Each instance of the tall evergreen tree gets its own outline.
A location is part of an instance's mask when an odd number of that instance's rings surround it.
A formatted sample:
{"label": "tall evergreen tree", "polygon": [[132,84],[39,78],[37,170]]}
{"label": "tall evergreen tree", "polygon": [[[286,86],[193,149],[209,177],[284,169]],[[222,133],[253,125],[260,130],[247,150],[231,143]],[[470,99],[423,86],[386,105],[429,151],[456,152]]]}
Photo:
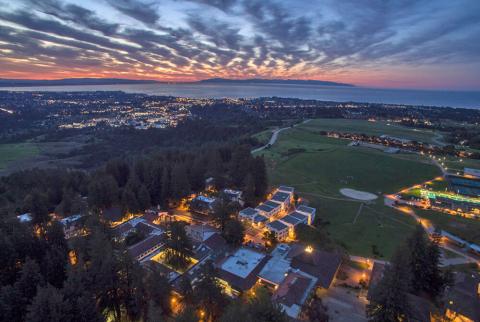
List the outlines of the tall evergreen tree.
{"label": "tall evergreen tree", "polygon": [[28,308],[28,313],[26,317],[26,321],[31,322],[43,322],[47,321],[52,322],[59,322],[70,321],[74,318],[69,315],[69,310],[68,305],[64,302],[63,297],[60,291],[51,285],[47,285],[47,286],[39,288],[37,294]]}
{"label": "tall evergreen tree", "polygon": [[175,199],[179,199],[187,196],[190,192],[190,186],[187,173],[187,168],[182,164],[178,164],[180,165],[175,166],[172,171],[171,186],[172,197]]}
{"label": "tall evergreen tree", "polygon": [[149,192],[146,187],[146,186],[142,184],[139,189],[137,194],[137,198],[139,206],[139,210],[142,211],[146,210],[147,209],[151,206],[151,201]]}
{"label": "tall evergreen tree", "polygon": [[248,174],[245,180],[244,191],[243,197],[246,204],[252,206],[256,204],[256,193],[255,180],[252,174]]}
{"label": "tall evergreen tree", "polygon": [[226,241],[230,244],[236,246],[240,246],[243,242],[245,234],[245,229],[242,223],[239,221],[235,219],[230,219],[232,220],[227,221],[225,225],[225,229],[223,235]]}
{"label": "tall evergreen tree", "polygon": [[255,182],[255,196],[259,198],[264,197],[268,188],[268,179],[266,167],[263,157],[258,156],[253,159],[252,164],[252,170],[251,172],[254,178]]}
{"label": "tall evergreen tree", "polygon": [[441,295],[445,287],[449,281],[449,273],[442,273],[439,267],[440,261],[440,251],[437,244],[429,239],[426,233],[421,225],[418,225],[415,231],[407,241],[407,247],[411,250],[409,254],[409,266],[412,272],[412,291],[416,293],[424,292],[435,298]]}
{"label": "tall evergreen tree", "polygon": [[173,222],[169,225],[169,229],[167,231],[167,238],[166,243],[167,247],[166,252],[166,259],[169,264],[176,268],[184,268],[188,263],[189,258],[192,254],[192,245],[190,240],[185,231],[184,224],[180,222]]}
{"label": "tall evergreen tree", "polygon": [[215,204],[212,216],[215,223],[219,226],[220,226],[221,231],[224,232],[226,223],[231,219],[231,216],[232,210],[227,201],[223,199],[219,199]]}
{"label": "tall evergreen tree", "polygon": [[411,279],[409,268],[404,264],[408,261],[405,249],[398,249],[390,264],[385,269],[383,277],[377,285],[371,290],[372,294],[370,302],[367,306],[367,316],[370,322],[388,322],[403,321],[407,320],[408,315],[410,311],[407,296],[410,287],[409,282]]}
{"label": "tall evergreen tree", "polygon": [[32,216],[32,223],[40,225],[47,223],[49,221],[48,202],[47,196],[43,193],[37,190],[33,190],[31,194],[26,197],[25,202],[25,206]]}
{"label": "tall evergreen tree", "polygon": [[215,269],[211,261],[207,261],[202,267],[198,279],[195,284],[194,291],[194,296],[200,308],[205,314],[205,319],[214,321],[218,319],[227,303],[227,300],[215,276]]}

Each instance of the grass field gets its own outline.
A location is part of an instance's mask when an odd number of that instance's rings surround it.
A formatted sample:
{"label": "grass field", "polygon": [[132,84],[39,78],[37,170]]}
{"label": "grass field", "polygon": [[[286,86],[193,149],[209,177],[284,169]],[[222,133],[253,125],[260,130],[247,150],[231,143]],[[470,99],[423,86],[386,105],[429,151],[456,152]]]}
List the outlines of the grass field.
{"label": "grass field", "polygon": [[371,122],[363,120],[337,119],[316,119],[302,126],[305,128],[313,130],[336,131],[355,133],[362,133],[368,135],[376,135],[374,136],[388,135],[400,138],[425,142],[430,143],[435,143],[434,138],[435,140],[436,135],[433,131],[424,129],[415,129],[399,125],[394,123],[390,123],[383,121]]}
{"label": "grass field", "polygon": [[18,143],[16,144],[0,144],[0,170],[3,170],[9,163],[14,161],[31,157],[38,154],[40,152],[36,144],[30,143]]}
{"label": "grass field", "polygon": [[253,135],[251,136],[255,138],[263,145],[264,145],[268,143],[272,135],[272,129],[268,129],[266,130]]}
{"label": "grass field", "polygon": [[445,213],[428,210],[415,209],[416,214],[423,218],[428,219],[434,226],[453,234],[467,241],[475,243],[480,245],[480,221],[473,219],[463,218],[459,216],[453,216]]}
{"label": "grass field", "polygon": [[[440,171],[427,160],[413,154],[402,154],[394,155],[367,148],[348,146],[349,141],[324,137],[319,134],[319,130],[323,130],[326,124],[332,125],[331,120],[314,120],[296,128],[282,132],[274,146],[259,153],[265,156],[269,170],[270,181],[272,185],[285,184],[294,186],[301,197],[308,200],[317,210],[318,216],[333,239],[347,249],[350,254],[389,258],[398,244],[413,230],[415,223],[411,218],[389,207],[384,206],[381,194],[396,192],[411,185],[431,179],[439,175]],[[379,198],[370,204],[361,207],[361,202],[346,198],[338,191],[342,188],[349,188],[378,194]],[[392,135],[399,135],[398,129],[393,133],[383,131],[385,124],[361,121],[364,128],[372,127],[369,131]],[[340,120],[334,120],[337,131],[346,131],[355,121],[345,119],[345,127]],[[403,129],[405,138],[407,130]]]}

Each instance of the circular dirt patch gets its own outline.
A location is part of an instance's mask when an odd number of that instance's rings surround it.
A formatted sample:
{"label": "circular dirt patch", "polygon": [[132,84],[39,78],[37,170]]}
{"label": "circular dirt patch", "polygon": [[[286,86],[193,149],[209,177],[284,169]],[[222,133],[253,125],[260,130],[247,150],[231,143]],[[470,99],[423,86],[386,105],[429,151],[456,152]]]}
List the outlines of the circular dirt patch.
{"label": "circular dirt patch", "polygon": [[369,201],[374,200],[378,198],[378,196],[372,193],[346,188],[339,189],[341,194],[350,198],[365,201]]}

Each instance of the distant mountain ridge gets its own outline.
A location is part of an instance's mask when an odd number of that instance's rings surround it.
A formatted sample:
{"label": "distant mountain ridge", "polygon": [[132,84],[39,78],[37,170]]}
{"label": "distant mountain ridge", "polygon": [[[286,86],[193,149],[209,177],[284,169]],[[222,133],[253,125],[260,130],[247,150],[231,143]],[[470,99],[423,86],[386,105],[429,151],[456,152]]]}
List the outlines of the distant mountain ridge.
{"label": "distant mountain ridge", "polygon": [[[0,87],[18,87],[41,86],[64,86],[87,85],[107,85],[130,84],[152,84],[156,83],[160,84],[165,82],[153,80],[142,80],[113,78],[70,78],[50,80],[11,79],[4,79],[0,78]],[[264,79],[260,78],[242,79],[212,78],[198,81],[190,82],[190,84],[264,84],[306,85],[335,86],[354,87],[354,85],[329,81],[313,80],[281,79]],[[183,82],[176,82],[181,84]]]}
{"label": "distant mountain ridge", "polygon": [[343,83],[334,82],[330,81],[314,80],[309,80],[287,79],[264,79],[260,78],[242,79],[236,79],[214,78],[199,81],[198,83],[211,84],[281,84],[304,85],[310,85],[333,86],[338,86],[355,87],[355,85]]}
{"label": "distant mountain ridge", "polygon": [[50,80],[40,80],[18,79],[0,79],[0,87],[10,87],[33,86],[52,86],[75,85],[105,85],[128,84],[140,84],[159,83],[154,80],[136,80],[130,79],[108,78],[70,78]]}

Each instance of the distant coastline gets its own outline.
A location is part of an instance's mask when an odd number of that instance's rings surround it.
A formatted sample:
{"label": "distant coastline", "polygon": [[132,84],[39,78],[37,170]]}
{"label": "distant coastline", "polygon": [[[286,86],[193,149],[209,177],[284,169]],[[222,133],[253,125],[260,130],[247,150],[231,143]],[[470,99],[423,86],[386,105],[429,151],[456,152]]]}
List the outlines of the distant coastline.
{"label": "distant coastline", "polygon": [[333,82],[329,81],[315,80],[280,79],[262,79],[258,78],[244,79],[237,79],[215,78],[208,79],[192,82],[165,82],[153,80],[139,80],[131,79],[109,78],[64,78],[66,79],[46,80],[12,79],[0,79],[0,87],[20,87],[43,86],[64,86],[87,85],[111,85],[134,84],[219,84],[231,85],[248,84],[273,84],[296,85],[336,86],[349,87],[356,87],[351,84]]}
{"label": "distant coastline", "polygon": [[450,107],[480,109],[480,91],[474,92],[414,90],[367,88],[361,87],[279,84],[244,83],[240,84],[210,83],[163,83],[155,82],[153,83],[134,84],[87,85],[41,86],[30,86],[0,87],[0,96],[2,91],[43,92],[121,91],[128,93],[133,93],[162,96],[170,96],[190,98],[250,98],[275,97],[338,102],[354,102],[424,106]]}
{"label": "distant coastline", "polygon": [[110,85],[133,84],[149,84],[160,83],[154,80],[136,80],[130,79],[108,78],[65,78],[67,79],[43,80],[15,79],[0,79],[0,87],[19,87],[42,86],[65,86],[88,85]]}
{"label": "distant coastline", "polygon": [[287,79],[263,79],[259,78],[243,79],[236,79],[214,78],[202,80],[195,83],[210,84],[232,84],[236,85],[249,84],[275,84],[298,85],[306,85],[329,86],[336,86],[351,87],[355,87],[355,85],[345,83],[341,83],[329,81],[315,80],[309,80]]}

